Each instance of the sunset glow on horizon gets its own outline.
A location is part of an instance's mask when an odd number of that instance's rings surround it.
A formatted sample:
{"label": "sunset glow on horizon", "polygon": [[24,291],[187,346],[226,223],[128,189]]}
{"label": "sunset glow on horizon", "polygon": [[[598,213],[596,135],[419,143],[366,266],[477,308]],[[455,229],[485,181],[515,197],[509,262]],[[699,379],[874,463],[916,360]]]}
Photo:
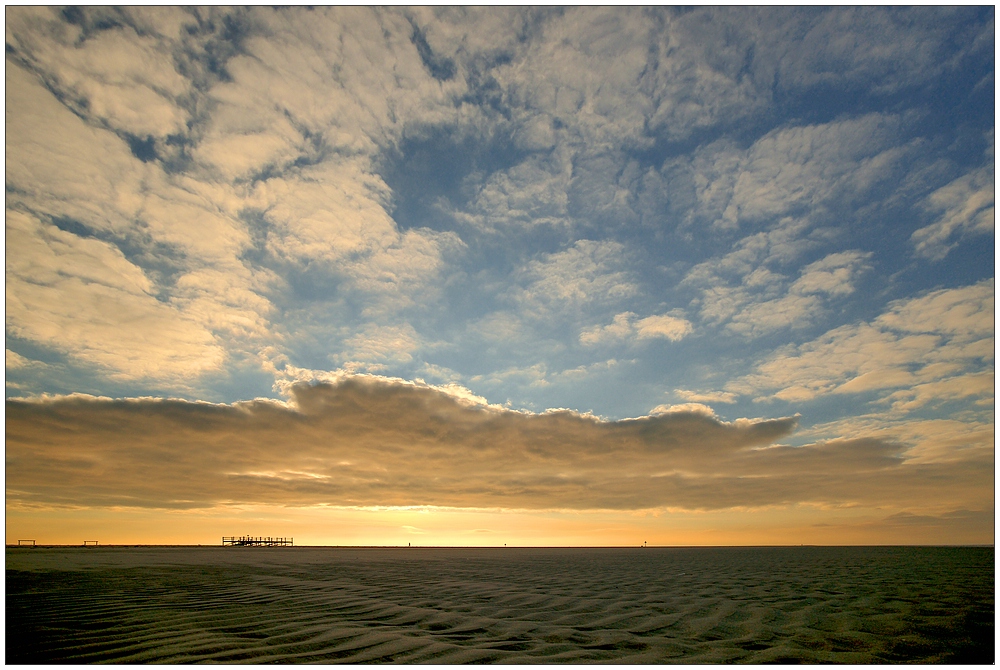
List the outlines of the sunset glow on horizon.
{"label": "sunset glow on horizon", "polygon": [[230,535],[294,537],[296,546],[582,546],[994,544],[994,8],[336,8],[6,7],[6,542],[32,537],[40,544],[217,544]]}

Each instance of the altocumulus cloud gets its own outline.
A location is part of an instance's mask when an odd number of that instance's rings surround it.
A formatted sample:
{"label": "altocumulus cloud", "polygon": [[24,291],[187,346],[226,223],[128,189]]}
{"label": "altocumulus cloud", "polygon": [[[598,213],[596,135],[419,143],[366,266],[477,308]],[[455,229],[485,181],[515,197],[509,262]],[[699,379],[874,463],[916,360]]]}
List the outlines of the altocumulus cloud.
{"label": "altocumulus cloud", "polygon": [[[293,384],[288,402],[262,399],[228,405],[161,399],[114,400],[81,395],[7,401],[7,501],[15,507],[82,506],[168,508],[202,508],[231,504],[325,505],[340,506],[425,505],[470,508],[547,509],[722,509],[802,502],[824,505],[885,504],[918,505],[925,497],[950,493],[949,509],[969,508],[993,483],[986,463],[909,464],[900,445],[872,439],[841,440],[796,447],[775,444],[796,429],[796,418],[725,422],[705,413],[679,411],[611,422],[565,410],[536,414],[510,410],[449,389],[366,375],[353,375],[331,383]],[[968,501],[955,492],[955,481],[962,481]]]}

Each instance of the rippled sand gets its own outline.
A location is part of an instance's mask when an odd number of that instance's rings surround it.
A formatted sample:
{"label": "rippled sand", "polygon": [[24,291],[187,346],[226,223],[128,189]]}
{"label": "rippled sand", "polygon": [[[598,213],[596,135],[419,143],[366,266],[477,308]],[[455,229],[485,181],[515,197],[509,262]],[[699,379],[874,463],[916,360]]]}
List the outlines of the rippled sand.
{"label": "rippled sand", "polygon": [[522,549],[237,548],[125,547],[121,548],[8,548],[6,554],[6,659],[7,663],[73,662],[364,662],[636,663],[769,662],[994,662],[994,550],[990,548],[818,548]]}

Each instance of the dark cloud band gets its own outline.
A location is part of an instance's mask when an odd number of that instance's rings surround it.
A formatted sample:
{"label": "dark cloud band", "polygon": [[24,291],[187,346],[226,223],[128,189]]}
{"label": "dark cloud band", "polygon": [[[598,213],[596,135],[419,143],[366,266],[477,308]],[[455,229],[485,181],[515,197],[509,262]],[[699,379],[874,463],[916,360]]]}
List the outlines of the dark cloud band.
{"label": "dark cloud band", "polygon": [[703,414],[679,412],[611,422],[567,411],[532,414],[477,404],[435,388],[358,375],[333,384],[295,385],[290,403],[262,400],[225,405],[154,399],[109,400],[83,396],[7,401],[7,504],[197,508],[228,504],[255,504],[360,506],[427,505],[470,508],[554,509],[717,509],[803,502],[850,504],[870,498],[877,485],[878,499],[903,501],[959,479],[980,487],[974,464],[911,466],[900,457],[901,446],[874,440],[851,440],[800,447],[772,446],[797,426],[794,418],[725,423]]}

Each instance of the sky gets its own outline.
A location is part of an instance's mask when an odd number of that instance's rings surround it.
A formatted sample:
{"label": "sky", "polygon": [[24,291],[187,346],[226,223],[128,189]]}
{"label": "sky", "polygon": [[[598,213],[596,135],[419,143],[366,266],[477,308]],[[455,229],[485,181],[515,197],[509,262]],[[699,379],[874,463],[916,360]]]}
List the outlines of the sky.
{"label": "sky", "polygon": [[994,540],[994,7],[902,8],[368,8],[6,7],[5,414],[6,539],[58,543],[219,543],[222,535],[294,536],[298,545],[991,544]]}

